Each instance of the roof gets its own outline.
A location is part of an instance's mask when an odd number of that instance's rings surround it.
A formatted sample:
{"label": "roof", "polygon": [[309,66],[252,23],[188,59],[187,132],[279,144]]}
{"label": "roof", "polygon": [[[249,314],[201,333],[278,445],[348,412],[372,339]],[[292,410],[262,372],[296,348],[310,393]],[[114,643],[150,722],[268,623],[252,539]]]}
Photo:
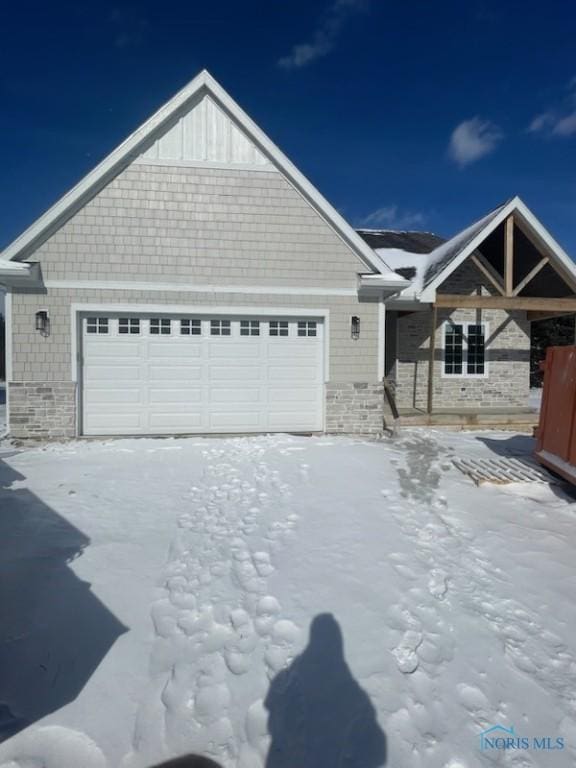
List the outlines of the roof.
{"label": "roof", "polygon": [[436,248],[434,250],[428,263],[424,280],[424,287],[430,285],[436,276],[445,270],[479,234],[483,233],[487,227],[498,215],[506,206],[506,202],[492,211],[488,214]]}
{"label": "roof", "polygon": [[510,215],[514,215],[554,263],[572,280],[576,282],[576,265],[518,196],[514,197],[496,208],[448,240],[428,232],[397,232],[389,230],[358,230],[359,234],[372,246],[381,262],[411,281],[409,286],[401,291],[400,298],[408,298],[426,302],[434,301],[436,288],[466,259],[470,256],[495,229]]}
{"label": "roof", "polygon": [[410,231],[379,230],[373,229],[357,229],[359,235],[374,249],[397,249],[414,253],[415,254],[425,254],[430,252],[439,245],[445,242],[445,238],[439,236],[430,232]]}
{"label": "roof", "polygon": [[136,130],[54,205],[8,246],[0,256],[3,261],[24,259],[138,156],[154,137],[163,133],[173,122],[184,114],[201,98],[208,93],[268,159],[272,161],[288,180],[371,271],[382,273],[392,286],[401,287],[405,280],[390,270],[382,260],[376,258],[371,248],[227,93],[207,71],[203,70],[189,83]]}

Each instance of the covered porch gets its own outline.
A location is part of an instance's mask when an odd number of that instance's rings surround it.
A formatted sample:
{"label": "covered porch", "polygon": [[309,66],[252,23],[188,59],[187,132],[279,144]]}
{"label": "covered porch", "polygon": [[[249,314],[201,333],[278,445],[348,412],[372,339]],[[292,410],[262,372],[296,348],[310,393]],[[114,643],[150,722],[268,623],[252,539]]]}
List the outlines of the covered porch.
{"label": "covered porch", "polygon": [[438,269],[436,277],[410,302],[403,298],[387,306],[386,324],[385,374],[389,404],[402,424],[472,428],[492,427],[531,430],[538,422],[539,409],[530,399],[529,381],[531,324],[540,320],[576,315],[576,282],[574,264],[525,208],[518,210],[513,207],[508,214],[486,231],[486,220],[480,222],[476,229],[463,233],[465,242],[453,243],[454,252],[450,253],[451,240],[436,250],[450,263],[450,269]]}

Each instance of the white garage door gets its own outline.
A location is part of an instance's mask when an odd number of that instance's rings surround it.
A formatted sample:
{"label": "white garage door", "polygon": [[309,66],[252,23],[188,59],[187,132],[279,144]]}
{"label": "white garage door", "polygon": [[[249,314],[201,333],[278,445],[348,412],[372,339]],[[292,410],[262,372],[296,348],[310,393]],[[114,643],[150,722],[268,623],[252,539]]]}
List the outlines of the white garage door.
{"label": "white garage door", "polygon": [[317,431],[323,428],[323,322],[317,318],[277,318],[206,316],[116,316],[97,314],[82,319],[83,354],[82,359],[82,389],[83,435],[171,434],[288,431]]}

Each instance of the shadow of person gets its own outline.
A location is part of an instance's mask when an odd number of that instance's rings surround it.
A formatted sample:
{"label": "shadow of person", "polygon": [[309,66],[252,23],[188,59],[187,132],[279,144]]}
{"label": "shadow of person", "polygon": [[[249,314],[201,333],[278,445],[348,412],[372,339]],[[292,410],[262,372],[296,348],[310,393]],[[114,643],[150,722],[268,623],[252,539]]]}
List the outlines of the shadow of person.
{"label": "shadow of person", "polygon": [[376,719],[376,714],[368,696],[354,679],[344,658],[343,639],[339,624],[332,614],[321,614],[314,618],[310,630],[309,644],[287,669],[279,673],[272,682],[264,704],[269,713],[268,730],[271,736],[271,742],[265,768],[374,768],[380,768],[386,764],[386,738]]}

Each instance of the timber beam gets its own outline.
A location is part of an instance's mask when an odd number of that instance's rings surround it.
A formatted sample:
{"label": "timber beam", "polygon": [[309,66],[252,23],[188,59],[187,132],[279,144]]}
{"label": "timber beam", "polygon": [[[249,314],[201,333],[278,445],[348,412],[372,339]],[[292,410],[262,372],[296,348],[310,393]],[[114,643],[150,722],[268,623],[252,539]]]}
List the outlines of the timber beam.
{"label": "timber beam", "polygon": [[534,311],[527,311],[527,320],[531,322],[569,316],[575,313],[574,311],[570,312],[556,311],[558,312]]}
{"label": "timber beam", "polygon": [[526,310],[526,311],[570,314],[576,311],[576,297],[564,298],[554,298],[492,296],[464,295],[449,294],[437,294],[435,304],[438,308],[464,308],[515,310]]}

